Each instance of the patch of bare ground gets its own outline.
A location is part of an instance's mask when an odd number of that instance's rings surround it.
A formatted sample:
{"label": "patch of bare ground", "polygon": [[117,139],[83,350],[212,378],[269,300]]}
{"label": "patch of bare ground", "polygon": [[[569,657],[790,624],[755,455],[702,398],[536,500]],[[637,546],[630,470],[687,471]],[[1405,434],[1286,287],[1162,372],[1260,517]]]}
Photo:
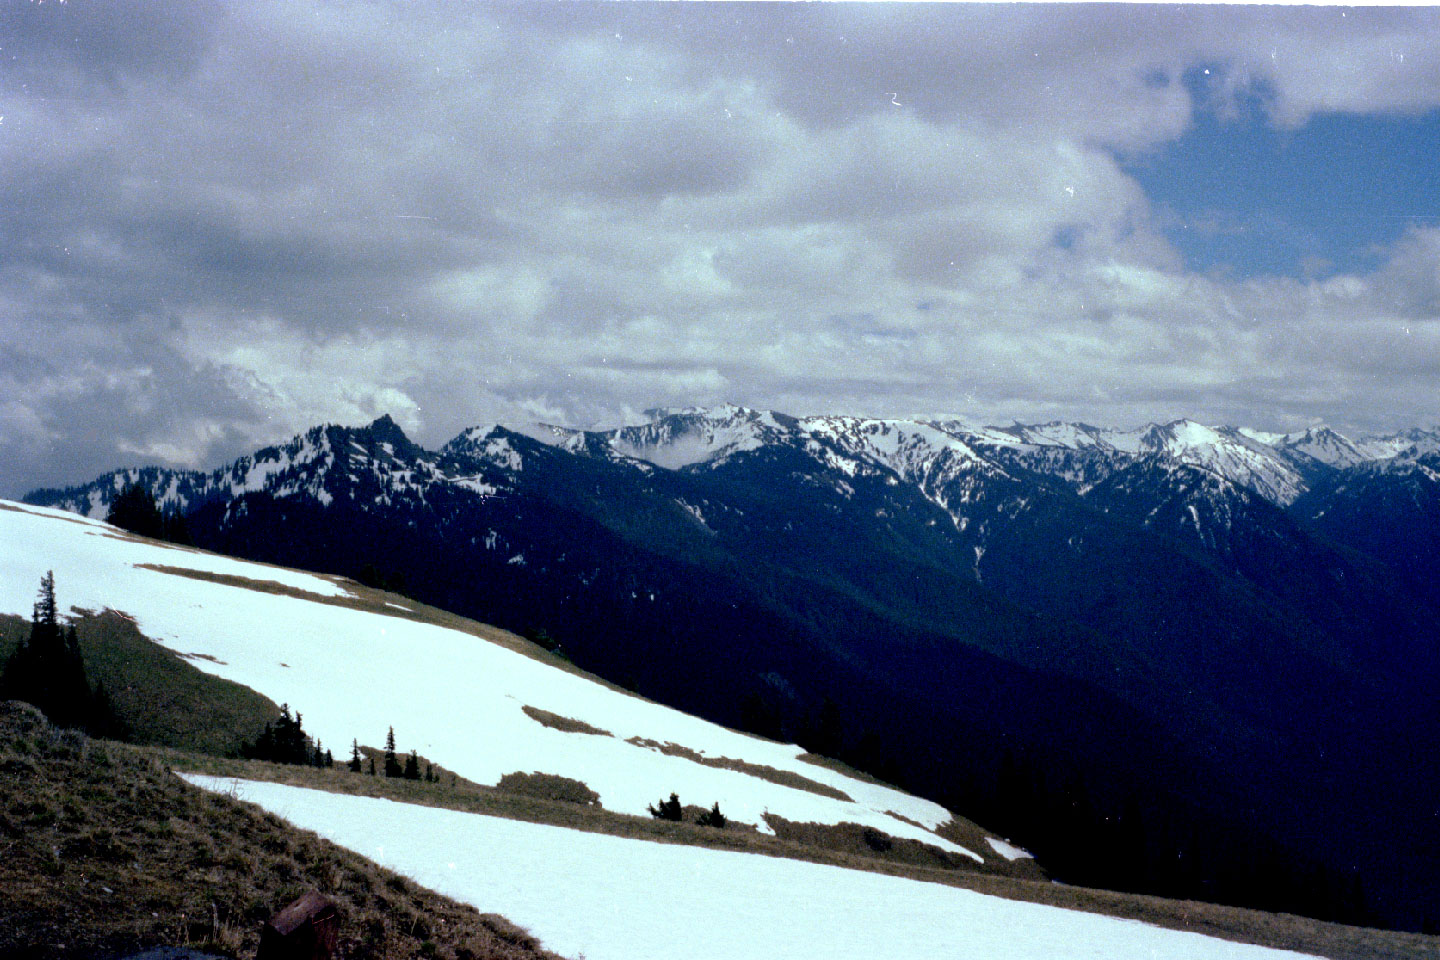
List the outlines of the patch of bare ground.
{"label": "patch of bare ground", "polygon": [[881,860],[898,864],[953,870],[984,870],[985,866],[971,858],[911,839],[895,837],[876,828],[850,822],[827,824],[793,822],[772,814],[766,814],[765,819],[777,837],[808,845]]}
{"label": "patch of bare ground", "polygon": [[517,771],[503,776],[495,788],[499,791],[588,806],[600,806],[600,795],[581,781],[553,774],[537,773],[526,773]]}
{"label": "patch of bare ground", "polygon": [[253,957],[263,920],[308,889],[317,889],[337,903],[342,919],[337,956],[354,960],[407,960],[416,956],[450,960],[539,960],[553,957],[526,933],[501,918],[439,896],[344,849],[237,800],[191,787],[175,776],[148,749],[90,740],[76,732],[55,730],[29,705],[0,703],[0,955],[49,960],[77,960],[157,946],[192,946],[233,957]]}
{"label": "patch of bare ground", "polygon": [[[1047,880],[1048,876],[1041,865],[1033,858],[1018,858],[1014,860],[1007,860],[990,845],[987,838],[995,836],[968,819],[952,814],[952,819],[942,824],[933,831],[938,836],[981,854],[985,859],[988,866],[1003,862],[1005,866],[1001,873],[1036,880]],[[911,823],[924,829],[923,825],[910,821],[898,813],[887,811],[889,815]]]}
{"label": "patch of bare ground", "polygon": [[49,519],[56,519],[80,525],[93,530],[99,530],[94,525],[78,515],[71,514],[67,512],[53,513],[41,513],[39,508],[27,508],[10,504],[0,503],[0,510],[37,516],[43,516]]}
{"label": "patch of bare ground", "polygon": [[[564,780],[576,787],[563,787],[564,798],[548,794],[546,789],[512,789],[480,785],[438,766],[436,783],[351,773],[341,765],[329,770],[145,748],[145,752],[178,770],[240,779],[259,780],[491,815],[628,838],[711,847],[776,856],[860,869],[877,869],[889,873],[894,866],[866,850],[846,852],[759,833],[754,825],[731,820],[724,829],[696,825],[695,820],[706,808],[697,804],[685,805],[683,823],[608,811],[599,804],[575,803],[570,791],[592,791],[582,782],[545,774],[518,774],[522,778],[558,785]],[[367,759],[380,756],[373,748],[361,747]]]}
{"label": "patch of bare ground", "polygon": [[690,748],[670,742],[663,743],[638,736],[627,739],[630,744],[656,750],[665,755],[680,757],[705,766],[736,771],[772,783],[846,802],[854,802],[850,796],[837,788],[811,780],[799,774],[734,758],[705,756]]}
{"label": "patch of bare ground", "polygon": [[523,705],[522,710],[527,716],[544,726],[564,732],[614,737],[611,732],[593,726],[583,721],[553,713],[545,710],[527,705]]}
{"label": "patch of bare ground", "polygon": [[686,822],[671,822],[616,813],[603,808],[502,791],[444,773],[440,783],[426,783],[348,773],[344,769],[321,770],[144,748],[144,752],[178,769],[246,779],[265,780],[504,817],[641,840],[692,845],[794,859],[955,886],[991,895],[1151,923],[1158,926],[1343,960],[1440,958],[1440,938],[1329,924],[1300,917],[1216,905],[1067,886],[1002,873],[1025,868],[1026,861],[1009,862],[991,855],[988,845],[975,851],[987,857],[984,867],[964,857],[960,869],[915,863],[886,859],[861,838],[862,849],[851,843],[848,850],[816,845],[818,838],[790,839],[757,833],[751,825],[732,823],[721,831],[692,823],[702,806],[686,806]]}

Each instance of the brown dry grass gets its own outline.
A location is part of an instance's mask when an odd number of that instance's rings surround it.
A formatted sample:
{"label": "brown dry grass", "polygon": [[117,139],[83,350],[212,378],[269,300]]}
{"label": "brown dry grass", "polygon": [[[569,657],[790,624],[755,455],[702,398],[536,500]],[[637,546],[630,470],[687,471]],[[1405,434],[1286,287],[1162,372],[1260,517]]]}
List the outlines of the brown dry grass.
{"label": "brown dry grass", "polygon": [[546,773],[526,773],[517,771],[503,776],[495,788],[499,791],[550,800],[599,807],[601,796],[579,780]]}
{"label": "brown dry grass", "polygon": [[[753,825],[733,822],[723,831],[693,823],[704,807],[686,806],[686,822],[672,822],[608,811],[599,805],[581,805],[569,797],[546,795],[544,790],[519,791],[481,785],[443,770],[437,784],[352,773],[340,767],[327,770],[145,748],[175,769],[224,777],[267,781],[509,818],[634,839],[694,845],[770,855],[862,869],[883,869],[898,865],[874,850],[845,851],[833,846],[811,844],[799,839],[784,839],[758,833]],[[553,782],[565,780],[588,792],[590,788],[581,782],[543,774],[525,774]],[[967,858],[957,869],[980,868]]]}
{"label": "brown dry grass", "polygon": [[593,726],[581,720],[560,715],[528,705],[522,705],[522,711],[532,719],[544,726],[563,732],[614,737],[611,732]]}
{"label": "brown dry grass", "polygon": [[399,960],[420,956],[462,960],[554,960],[527,934],[500,918],[451,901],[250,805],[188,786],[144,749],[90,740],[73,731],[56,731],[32,707],[14,703],[0,706],[0,956],[53,960],[96,957],[149,946],[194,945],[231,956],[254,956],[262,921],[309,888],[335,899],[342,915],[339,957]]}
{"label": "brown dry grass", "polygon": [[702,765],[739,772],[772,783],[846,802],[854,802],[850,796],[837,788],[811,780],[799,774],[734,758],[705,756],[690,748],[670,742],[663,743],[640,737],[630,737],[626,742],[634,745],[656,750],[665,755],[680,757]]}
{"label": "brown dry grass", "polygon": [[987,861],[982,865],[971,858],[911,839],[893,837],[875,828],[851,822],[836,824],[797,823],[768,813],[764,818],[777,837],[807,845],[843,852],[853,856],[873,858],[893,863],[952,871],[967,870],[987,870],[1003,872],[1003,860]]}

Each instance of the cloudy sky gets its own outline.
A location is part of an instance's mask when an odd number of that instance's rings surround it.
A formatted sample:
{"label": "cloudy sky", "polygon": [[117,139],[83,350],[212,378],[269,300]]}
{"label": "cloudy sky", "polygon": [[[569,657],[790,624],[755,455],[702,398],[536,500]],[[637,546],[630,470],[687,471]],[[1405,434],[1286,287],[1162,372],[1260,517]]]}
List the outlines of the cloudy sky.
{"label": "cloudy sky", "polygon": [[1440,419],[1440,23],[1436,9],[775,4],[183,3],[0,0],[0,495],[144,462],[207,467],[320,422],[361,423],[387,411],[424,444],[438,444],[471,423],[496,419],[613,426],[655,406],[735,402],[796,413],[965,414],[992,421],[1074,418],[1117,426],[1180,416],[1284,430],[1323,420],[1357,433]]}

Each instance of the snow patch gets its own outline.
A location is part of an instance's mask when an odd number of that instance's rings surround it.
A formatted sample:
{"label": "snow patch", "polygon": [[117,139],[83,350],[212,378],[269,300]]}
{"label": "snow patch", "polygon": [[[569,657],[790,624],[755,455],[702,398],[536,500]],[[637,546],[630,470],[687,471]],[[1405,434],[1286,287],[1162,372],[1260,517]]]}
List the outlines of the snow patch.
{"label": "snow patch", "polygon": [[987,844],[998,854],[1008,861],[1014,861],[1020,859],[1033,859],[1033,855],[1027,851],[1006,841],[992,837],[986,837]]}
{"label": "snow patch", "polygon": [[[989,896],[955,887],[774,857],[636,840],[373,798],[333,794],[290,786],[185,774],[183,778],[206,789],[238,796],[447,896],[502,915],[530,931],[552,952],[595,960],[810,960],[816,957],[903,957],[909,960],[1051,960],[1058,957],[1115,960],[1279,960],[1303,955],[1225,941],[1115,918]],[[663,910],[654,908],[657,891],[665,891]]]}

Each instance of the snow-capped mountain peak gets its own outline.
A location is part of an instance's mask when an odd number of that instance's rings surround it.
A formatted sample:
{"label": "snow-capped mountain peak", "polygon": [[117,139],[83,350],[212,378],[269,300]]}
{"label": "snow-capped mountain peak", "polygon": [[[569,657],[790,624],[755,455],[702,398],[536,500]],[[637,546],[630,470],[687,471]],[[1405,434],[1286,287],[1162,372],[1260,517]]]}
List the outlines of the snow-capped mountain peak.
{"label": "snow-capped mountain peak", "polygon": [[794,421],[787,417],[783,422],[776,414],[732,405],[668,413],[657,420],[641,426],[624,427],[609,433],[609,448],[624,456],[647,461],[664,469],[676,469],[702,463],[716,463],[736,454],[759,449],[793,434]]}
{"label": "snow-capped mountain peak", "polygon": [[1270,445],[1304,454],[1331,467],[1342,468],[1353,466],[1369,459],[1355,443],[1326,426],[1320,426],[1297,433],[1284,435]]}

